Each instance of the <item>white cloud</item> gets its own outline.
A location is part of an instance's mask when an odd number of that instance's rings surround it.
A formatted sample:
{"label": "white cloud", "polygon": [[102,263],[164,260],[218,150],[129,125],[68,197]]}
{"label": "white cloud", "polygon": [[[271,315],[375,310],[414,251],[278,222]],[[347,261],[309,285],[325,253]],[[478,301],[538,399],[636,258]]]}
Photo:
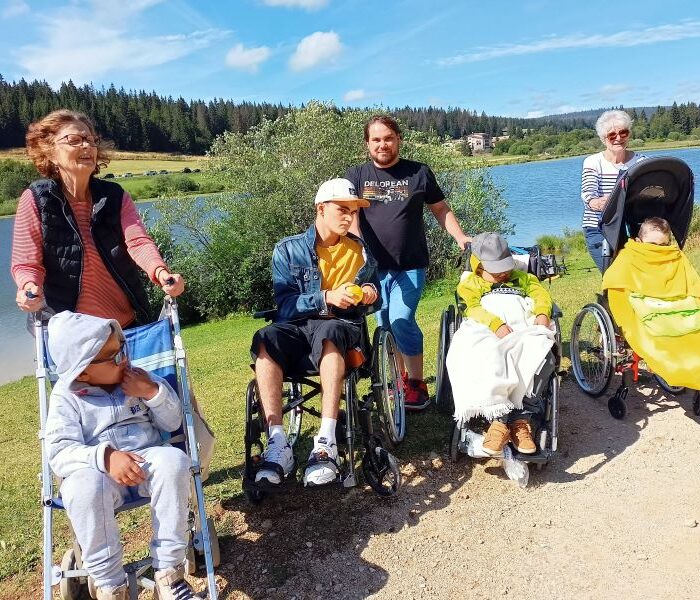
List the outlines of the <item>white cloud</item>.
{"label": "white cloud", "polygon": [[232,68],[247,71],[252,73],[257,72],[259,66],[269,58],[271,54],[271,49],[265,46],[246,48],[240,43],[229,50],[226,56],[226,64]]}
{"label": "white cloud", "polygon": [[358,102],[364,100],[368,97],[366,91],[363,89],[354,89],[346,92],[343,97],[343,101],[347,103]]}
{"label": "white cloud", "polygon": [[28,3],[22,0],[9,0],[6,5],[2,10],[1,14],[2,18],[7,19],[22,15],[29,12],[30,10]]}
{"label": "white cloud", "polygon": [[[91,0],[87,5],[75,3],[38,17],[38,35],[31,36],[38,42],[21,47],[14,53],[18,63],[25,71],[28,79],[44,79],[54,86],[70,79],[78,84],[88,82],[114,71],[132,71],[151,68],[179,59],[209,46],[229,35],[226,31],[211,29],[182,34],[151,36],[134,33],[134,24],[144,17],[139,14],[164,0],[135,0],[119,3],[107,3]],[[85,35],[75,35],[81,31]]]}
{"label": "white cloud", "polygon": [[263,0],[263,4],[270,6],[298,7],[310,10],[316,10],[326,6],[328,4],[328,0]]}
{"label": "white cloud", "polygon": [[553,36],[529,43],[515,44],[505,44],[489,47],[479,48],[474,51],[440,59],[435,62],[442,66],[448,66],[485,61],[503,57],[543,53],[567,49],[584,48],[630,47],[642,45],[647,45],[693,38],[700,38],[700,21],[694,20],[689,20],[676,24],[655,26],[641,29],[621,31],[610,34],[577,34],[565,36]]}
{"label": "white cloud", "polygon": [[334,31],[328,32],[316,32],[302,39],[299,43],[294,53],[289,61],[290,68],[294,71],[300,71],[312,68],[318,65],[334,62],[340,55],[343,49],[339,36]]}
{"label": "white cloud", "polygon": [[542,110],[535,110],[531,111],[526,112],[526,118],[539,118],[545,115],[545,112]]}

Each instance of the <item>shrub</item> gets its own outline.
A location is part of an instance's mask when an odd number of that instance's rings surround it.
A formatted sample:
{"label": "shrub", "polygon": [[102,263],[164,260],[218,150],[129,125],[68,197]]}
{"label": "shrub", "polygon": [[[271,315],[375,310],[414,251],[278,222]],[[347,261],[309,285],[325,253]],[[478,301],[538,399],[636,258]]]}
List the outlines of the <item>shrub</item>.
{"label": "shrub", "polygon": [[[215,140],[209,153],[210,176],[230,191],[219,195],[161,203],[157,206],[163,216],[159,238],[167,242],[171,263],[188,281],[188,299],[197,313],[207,318],[223,316],[231,312],[269,307],[272,303],[270,260],[275,243],[285,236],[306,230],[316,217],[313,198],[320,183],[330,178],[344,175],[348,167],[367,160],[362,128],[371,113],[367,111],[338,111],[334,106],[313,102],[304,108],[291,110],[275,121],[266,120],[244,134],[226,132]],[[403,157],[428,163],[436,173],[454,211],[470,232],[486,229],[508,230],[504,200],[485,169],[466,171],[464,157],[450,148],[445,148],[437,137],[404,128]],[[461,253],[454,241],[438,227],[430,214],[425,220],[432,261],[429,277],[440,276]],[[177,241],[172,240],[172,231],[177,231]]]}
{"label": "shrub", "polygon": [[3,202],[5,206],[10,206],[11,202],[16,202],[24,190],[33,181],[41,177],[31,162],[8,159],[0,160],[0,202]]}

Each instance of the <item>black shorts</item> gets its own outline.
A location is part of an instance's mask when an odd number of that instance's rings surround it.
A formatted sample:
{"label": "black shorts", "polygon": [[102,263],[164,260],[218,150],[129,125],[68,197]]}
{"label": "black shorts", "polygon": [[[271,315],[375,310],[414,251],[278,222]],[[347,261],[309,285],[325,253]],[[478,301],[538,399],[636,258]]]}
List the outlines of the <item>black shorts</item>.
{"label": "black shorts", "polygon": [[324,339],[333,342],[343,356],[352,348],[359,344],[361,335],[361,323],[354,323],[338,319],[307,319],[309,320],[292,323],[273,323],[256,332],[251,345],[251,356],[256,360],[260,344],[264,343],[268,353],[275,363],[279,365],[285,375],[291,373],[302,373],[308,370],[318,370],[322,352]]}

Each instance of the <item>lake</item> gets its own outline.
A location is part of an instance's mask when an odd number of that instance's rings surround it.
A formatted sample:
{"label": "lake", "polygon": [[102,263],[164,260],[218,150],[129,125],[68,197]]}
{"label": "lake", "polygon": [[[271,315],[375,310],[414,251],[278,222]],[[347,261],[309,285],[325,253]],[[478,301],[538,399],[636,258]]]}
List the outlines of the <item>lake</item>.
{"label": "lake", "polygon": [[[491,167],[490,171],[496,184],[501,187],[509,204],[508,215],[515,228],[515,233],[509,240],[515,245],[532,245],[539,235],[546,233],[560,234],[566,228],[576,229],[580,227],[582,205],[579,194],[583,156],[564,159]],[[15,302],[16,289],[9,273],[13,218],[0,219],[0,384],[15,380],[34,371],[34,357],[33,341],[26,329],[26,316],[17,309]],[[700,173],[700,148],[646,152],[648,156],[669,155],[684,159],[696,174]],[[143,211],[149,204],[142,204],[138,206]],[[699,199],[696,182],[696,199]]]}

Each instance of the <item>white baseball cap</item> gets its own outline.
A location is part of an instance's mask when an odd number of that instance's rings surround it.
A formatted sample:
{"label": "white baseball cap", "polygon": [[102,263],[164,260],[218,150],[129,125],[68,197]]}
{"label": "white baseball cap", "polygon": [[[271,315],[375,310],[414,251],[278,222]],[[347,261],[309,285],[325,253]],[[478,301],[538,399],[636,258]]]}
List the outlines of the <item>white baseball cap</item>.
{"label": "white baseball cap", "polygon": [[358,197],[355,187],[349,180],[341,178],[336,178],[323,182],[319,188],[315,198],[315,204],[319,204],[331,201],[336,202],[348,202],[353,201],[357,203],[358,207],[367,207],[370,205],[369,201]]}

